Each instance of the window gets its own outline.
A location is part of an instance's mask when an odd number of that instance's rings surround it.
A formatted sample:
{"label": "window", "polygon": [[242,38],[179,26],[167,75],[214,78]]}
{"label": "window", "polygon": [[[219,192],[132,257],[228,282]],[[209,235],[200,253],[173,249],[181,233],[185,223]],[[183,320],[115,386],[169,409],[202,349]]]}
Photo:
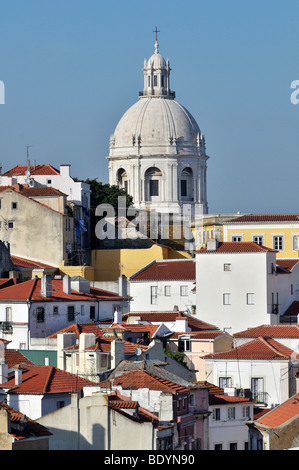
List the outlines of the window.
{"label": "window", "polygon": [[58,315],[58,306],[53,306],[53,315]]}
{"label": "window", "polygon": [[229,293],[224,293],[223,296],[223,305],[231,305],[231,294]]}
{"label": "window", "polygon": [[293,235],[293,250],[297,250],[295,251],[299,250],[299,235],[295,234],[297,235]]}
{"label": "window", "polygon": [[247,305],[254,305],[255,303],[255,294],[253,293],[247,293],[246,295],[246,299]]}
{"label": "window", "polygon": [[237,450],[237,443],[230,443],[229,448],[231,450]]}
{"label": "window", "polygon": [[81,305],[81,316],[84,316],[85,314],[85,306],[83,305]]}
{"label": "window", "polygon": [[37,307],[36,314],[37,322],[41,323],[44,322],[44,308],[42,307]]}
{"label": "window", "polygon": [[190,337],[180,337],[178,343],[178,348],[179,352],[191,352],[191,344]]}
{"label": "window", "polygon": [[232,381],[231,377],[219,377],[219,387],[222,388],[231,387],[232,385]]}
{"label": "window", "polygon": [[51,179],[47,179],[47,183],[48,185],[52,184],[52,180]]}
{"label": "window", "polygon": [[229,263],[225,263],[224,266],[224,271],[231,271],[231,264]]}
{"label": "window", "polygon": [[150,180],[149,182],[150,196],[159,196],[159,181],[157,180]]}
{"label": "window", "polygon": [[8,229],[13,229],[14,227],[14,222],[12,221],[8,221]]}
{"label": "window", "polygon": [[213,420],[220,421],[220,408],[214,408],[213,411]]}
{"label": "window", "polygon": [[187,296],[188,294],[188,286],[182,285],[184,286],[180,286],[180,296]]}
{"label": "window", "polygon": [[65,406],[65,401],[57,401],[57,409],[59,409]]}
{"label": "window", "polygon": [[164,289],[164,295],[167,296],[171,296],[171,286],[165,286]]}
{"label": "window", "polygon": [[259,245],[264,245],[263,236],[253,236],[253,242]]}
{"label": "window", "polygon": [[157,286],[151,286],[150,291],[151,297],[150,301],[151,299],[151,304],[157,304]]}
{"label": "window", "polygon": [[242,409],[242,417],[245,418],[250,419],[250,407],[248,406],[244,406]]}
{"label": "window", "polygon": [[222,444],[215,444],[214,449],[215,450],[222,450]]}
{"label": "window", "polygon": [[259,378],[253,377],[251,380],[251,386],[252,398],[258,403],[264,403],[264,382],[263,378],[257,377]]}
{"label": "window", "polygon": [[283,249],[283,247],[284,237],[281,235],[277,236],[273,236],[273,249],[280,251],[284,250]]}
{"label": "window", "polygon": [[67,315],[68,321],[74,321],[75,317],[75,311],[74,306],[68,306],[67,311]]}
{"label": "window", "polygon": [[16,202],[12,202],[11,205],[12,210],[13,209],[17,209],[18,205],[18,203]]}
{"label": "window", "polygon": [[154,75],[154,86],[157,86],[157,75]]}
{"label": "window", "polygon": [[181,180],[181,195],[182,197],[186,197],[187,195],[187,180]]}
{"label": "window", "polygon": [[95,306],[90,306],[90,319],[93,320],[95,319]]}
{"label": "window", "polygon": [[234,420],[235,418],[235,407],[228,407],[228,419],[230,420]]}
{"label": "window", "polygon": [[231,241],[234,242],[241,242],[242,240],[242,236],[240,235],[234,235],[231,237]]}

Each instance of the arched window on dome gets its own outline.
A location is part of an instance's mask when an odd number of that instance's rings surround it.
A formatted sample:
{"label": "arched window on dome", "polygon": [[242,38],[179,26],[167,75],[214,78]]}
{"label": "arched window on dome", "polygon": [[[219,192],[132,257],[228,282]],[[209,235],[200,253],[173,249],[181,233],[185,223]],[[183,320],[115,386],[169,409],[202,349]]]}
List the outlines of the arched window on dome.
{"label": "arched window on dome", "polygon": [[129,192],[129,182],[126,170],[122,168],[120,168],[117,172],[117,183],[119,187],[125,189],[128,194]]}
{"label": "arched window on dome", "polygon": [[181,174],[180,183],[180,197],[182,201],[193,201],[194,199],[194,183],[193,172],[191,168],[189,167],[185,167],[187,168],[184,168]]}
{"label": "arched window on dome", "polygon": [[145,185],[145,200],[148,201],[155,201],[160,200],[161,193],[162,173],[160,169],[156,167],[152,167],[148,169],[147,169],[145,173],[145,177],[144,181]]}

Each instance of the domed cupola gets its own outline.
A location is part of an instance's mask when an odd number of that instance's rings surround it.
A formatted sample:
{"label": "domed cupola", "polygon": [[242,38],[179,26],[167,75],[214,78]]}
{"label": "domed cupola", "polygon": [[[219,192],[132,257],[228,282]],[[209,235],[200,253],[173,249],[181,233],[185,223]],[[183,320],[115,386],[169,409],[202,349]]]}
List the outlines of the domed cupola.
{"label": "domed cupola", "polygon": [[145,58],[144,62],[144,66],[143,70],[144,74],[144,87],[143,92],[138,93],[140,97],[160,97],[175,98],[175,93],[170,91],[170,65],[169,60],[165,61],[163,57],[159,52],[158,48],[159,46],[156,38],[155,47],[155,51],[148,61]]}
{"label": "domed cupola", "polygon": [[208,209],[207,198],[207,163],[208,157],[206,153],[205,140],[200,128],[190,112],[175,99],[175,93],[170,90],[170,67],[169,60],[165,60],[159,52],[159,47],[156,35],[155,50],[149,59],[144,61],[144,86],[143,91],[139,93],[139,99],[123,114],[110,138],[109,165],[109,184],[123,187],[133,198],[135,208],[155,210],[159,212],[180,212],[184,204],[189,204],[194,207],[196,203],[203,205],[203,213],[207,213]]}

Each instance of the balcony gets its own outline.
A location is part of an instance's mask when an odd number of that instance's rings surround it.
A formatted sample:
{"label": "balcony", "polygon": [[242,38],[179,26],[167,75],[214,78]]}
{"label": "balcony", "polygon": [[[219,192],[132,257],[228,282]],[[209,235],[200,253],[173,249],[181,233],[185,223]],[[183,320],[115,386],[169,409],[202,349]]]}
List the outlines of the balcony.
{"label": "balcony", "polygon": [[267,405],[268,402],[267,397],[268,394],[265,392],[252,392],[252,395],[253,401],[254,399],[257,404]]}
{"label": "balcony", "polygon": [[12,322],[0,322],[0,331],[4,333],[8,333],[12,334],[13,330]]}

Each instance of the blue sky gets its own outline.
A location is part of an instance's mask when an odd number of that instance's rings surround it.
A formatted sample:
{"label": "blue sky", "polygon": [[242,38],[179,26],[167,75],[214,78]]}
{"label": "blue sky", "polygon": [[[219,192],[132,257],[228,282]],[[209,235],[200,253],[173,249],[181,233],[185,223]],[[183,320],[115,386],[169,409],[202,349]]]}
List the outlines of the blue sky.
{"label": "blue sky", "polygon": [[252,212],[257,213],[299,213],[298,196],[299,106],[291,103],[291,82],[299,79],[299,3],[295,1],[185,0],[144,1],[136,0],[0,0],[0,79],[5,85],[5,104],[0,106],[0,160],[4,171],[17,164],[26,163],[26,145],[30,143],[30,160],[59,167],[59,163],[70,163],[72,176],[97,179],[108,183],[108,167],[109,139],[123,113],[138,100],[138,93],[143,87],[142,62],[154,52],[154,27],[159,29],[159,49],[164,58],[169,58],[172,69],[171,87],[176,93],[176,99],[192,113],[206,138],[207,153],[211,156],[208,165],[208,199],[210,213]]}

